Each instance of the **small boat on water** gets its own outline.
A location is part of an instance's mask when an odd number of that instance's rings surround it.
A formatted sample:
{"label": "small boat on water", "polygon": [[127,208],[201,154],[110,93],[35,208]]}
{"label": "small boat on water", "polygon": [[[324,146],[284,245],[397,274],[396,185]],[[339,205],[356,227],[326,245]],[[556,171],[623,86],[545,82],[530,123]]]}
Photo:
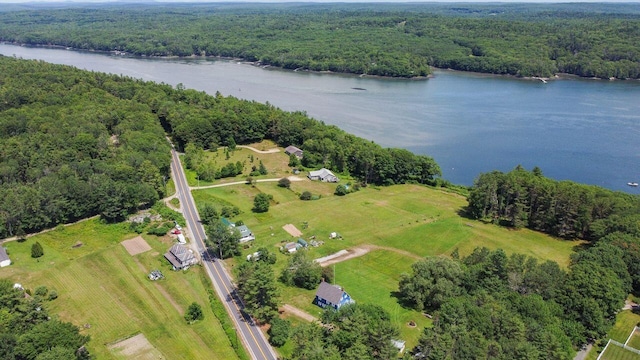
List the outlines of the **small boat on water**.
{"label": "small boat on water", "polygon": [[636,182],[628,182],[627,185],[633,187],[637,187],[640,185]]}

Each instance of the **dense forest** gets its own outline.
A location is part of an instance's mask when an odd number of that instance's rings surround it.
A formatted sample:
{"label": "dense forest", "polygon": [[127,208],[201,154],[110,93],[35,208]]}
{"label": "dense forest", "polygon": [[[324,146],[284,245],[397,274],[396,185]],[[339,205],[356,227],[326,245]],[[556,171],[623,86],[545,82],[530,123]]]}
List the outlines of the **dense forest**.
{"label": "dense forest", "polygon": [[638,4],[574,4],[537,5],[507,4],[482,5],[386,4],[295,4],[251,5],[229,4],[171,5],[129,5],[56,8],[48,5],[45,9],[21,10],[0,12],[0,40],[22,44],[63,46],[78,49],[125,52],[136,56],[188,56],[197,55],[232,57],[290,69],[302,69],[398,77],[413,77],[429,75],[431,66],[486,73],[549,77],[557,73],[567,73],[587,77],[631,79],[640,78],[640,13]]}
{"label": "dense forest", "polygon": [[623,250],[623,259],[632,279],[633,291],[640,294],[640,214],[640,196],[617,192],[595,186],[579,184],[569,181],[558,181],[544,177],[538,168],[528,171],[519,166],[506,174],[498,171],[481,174],[476,180],[468,198],[469,204],[466,212],[473,218],[480,219],[516,228],[526,227],[568,239],[582,239],[589,240],[594,244],[610,244]]}
{"label": "dense forest", "polygon": [[519,254],[508,256],[501,250],[476,249],[466,258],[458,260],[454,251],[454,258],[427,258],[414,264],[412,274],[403,274],[399,287],[400,297],[409,306],[426,310],[434,316],[434,326],[425,329],[417,347],[412,352],[415,359],[572,359],[576,348],[605,335],[615,321],[615,315],[622,307],[631,283],[622,259],[622,250],[613,246],[604,244],[573,255],[568,271],[561,269],[557,263],[549,261],[538,263],[536,259]]}
{"label": "dense forest", "polygon": [[105,220],[118,221],[137,208],[151,205],[164,195],[170,160],[169,144],[165,138],[167,132],[180,150],[190,145],[199,149],[271,139],[284,147],[293,144],[305,149],[304,165],[312,168],[322,166],[360,178],[363,183],[386,184],[413,182],[434,184],[439,182],[440,169],[433,159],[398,149],[384,149],[378,145],[312,119],[300,112],[288,113],[271,106],[222,96],[210,96],[204,93],[112,75],[83,71],[70,67],[4,57],[0,58],[0,237],[19,235],[94,215],[101,215]]}

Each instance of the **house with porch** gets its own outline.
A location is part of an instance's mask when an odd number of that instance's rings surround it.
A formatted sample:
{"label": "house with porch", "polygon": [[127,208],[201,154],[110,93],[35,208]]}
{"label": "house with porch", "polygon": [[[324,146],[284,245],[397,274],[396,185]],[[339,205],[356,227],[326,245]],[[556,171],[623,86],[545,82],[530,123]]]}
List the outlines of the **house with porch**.
{"label": "house with porch", "polygon": [[180,244],[174,244],[170,249],[164,256],[172,265],[174,270],[179,270],[187,268],[192,265],[197,263],[197,260],[192,251],[188,249]]}

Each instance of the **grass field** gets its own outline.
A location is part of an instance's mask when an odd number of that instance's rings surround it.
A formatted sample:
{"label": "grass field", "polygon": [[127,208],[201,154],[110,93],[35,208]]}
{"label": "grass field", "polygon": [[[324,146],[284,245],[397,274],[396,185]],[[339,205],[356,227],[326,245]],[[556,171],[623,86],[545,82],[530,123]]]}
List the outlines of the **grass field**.
{"label": "grass field", "polygon": [[[10,242],[5,244],[15,264],[0,270],[0,277],[9,279],[31,289],[41,285],[57,291],[59,298],[49,303],[50,312],[80,327],[82,333],[92,336],[88,348],[96,359],[121,359],[107,349],[110,344],[138,333],[143,333],[152,345],[167,359],[231,359],[237,358],[208,304],[206,289],[201,280],[200,273],[203,269],[196,266],[185,272],[172,272],[162,254],[170,247],[171,239],[152,236],[144,236],[153,250],[131,257],[119,242],[137,235],[129,233],[127,225],[104,225],[95,219],[72,226],[30,238],[24,242]],[[205,320],[188,326],[183,318],[184,310],[194,301],[201,305],[205,314]],[[45,255],[38,260],[30,258],[30,246],[37,240],[43,245]],[[145,277],[150,269],[160,269],[166,278],[155,283]],[[74,248],[78,241],[82,242],[82,246]]]}
{"label": "grass field", "polygon": [[640,355],[633,352],[625,349],[622,347],[612,344],[608,346],[600,359],[603,360],[636,360],[640,359]]}
{"label": "grass field", "polygon": [[636,329],[626,345],[632,347],[636,349],[640,349],[640,331],[639,331]]}
{"label": "grass field", "polygon": [[[543,260],[550,259],[566,267],[571,253],[580,242],[563,241],[526,229],[512,230],[464,218],[460,214],[466,203],[466,199],[458,195],[417,185],[402,185],[378,188],[371,186],[343,197],[333,196],[336,185],[305,180],[292,183],[291,189],[280,188],[274,183],[259,183],[255,186],[239,185],[193,191],[197,204],[208,202],[217,206],[232,205],[240,209],[242,213],[232,220],[242,220],[258,238],[251,249],[245,249],[245,254],[255,251],[256,247],[265,246],[276,251],[283,243],[294,239],[281,228],[290,222],[302,230],[304,239],[315,235],[317,240],[325,241],[324,245],[308,250],[312,258],[317,258],[359,245],[370,244],[392,249],[373,251],[362,257],[336,264],[337,282],[358,302],[377,303],[383,306],[392,316],[409,348],[415,345],[423,327],[431,322],[419,312],[401,307],[393,294],[397,289],[400,272],[408,272],[416,257],[448,255],[457,247],[462,256],[469,254],[476,247],[502,248],[508,253],[518,252]],[[321,310],[311,304],[315,291],[282,286],[282,300],[317,316]],[[260,191],[274,196],[268,213],[252,214],[253,199]],[[297,198],[305,190],[322,196],[319,200],[302,201]],[[277,275],[286,264],[286,255],[278,254]],[[331,232],[339,232],[344,239],[328,239]],[[411,319],[417,323],[417,328],[410,328],[406,325]],[[230,267],[234,265],[240,258],[228,260]]]}
{"label": "grass field", "polygon": [[[219,168],[229,163],[235,163],[239,161],[244,164],[244,169],[243,173],[235,177],[226,178],[215,180],[211,182],[198,180],[196,172],[186,168],[182,162],[186,175],[189,186],[204,186],[245,180],[252,170],[252,166],[258,167],[261,160],[268,171],[267,175],[254,176],[253,179],[275,178],[284,177],[292,175],[292,169],[288,166],[289,156],[285,154],[281,147],[280,152],[274,153],[263,154],[244,148],[236,148],[236,150],[229,152],[229,159],[226,158],[226,152],[225,148],[220,148],[214,151],[206,151],[205,155],[214,162],[215,166]],[[273,142],[266,141],[262,143],[248,145],[260,150],[265,150],[276,149],[277,147]]]}
{"label": "grass field", "polygon": [[[605,340],[601,346],[594,345],[591,351],[587,354],[586,360],[596,360],[600,352],[606,344],[606,340],[612,339],[621,343],[625,343],[631,331],[640,321],[640,315],[634,313],[630,310],[626,310],[618,313],[616,317],[616,322],[613,328],[608,333]],[[636,357],[632,359],[640,359],[640,357]],[[625,352],[631,352],[626,350],[625,350]]]}

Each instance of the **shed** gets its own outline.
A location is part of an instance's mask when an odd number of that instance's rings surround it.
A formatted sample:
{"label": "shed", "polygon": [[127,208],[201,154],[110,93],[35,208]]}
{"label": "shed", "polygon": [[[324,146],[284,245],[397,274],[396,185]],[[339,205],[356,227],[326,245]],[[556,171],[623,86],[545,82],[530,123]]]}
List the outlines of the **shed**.
{"label": "shed", "polygon": [[178,240],[180,244],[186,244],[186,240],[185,236],[182,233],[178,233],[180,234],[177,234]]}
{"label": "shed", "polygon": [[0,246],[0,267],[5,267],[10,265],[11,263],[11,261],[7,253],[5,248]]}
{"label": "shed", "polygon": [[300,245],[296,243],[292,242],[290,242],[286,244],[285,243],[284,248],[287,252],[292,253],[296,252],[298,248]]}
{"label": "shed", "polygon": [[405,349],[405,344],[407,343],[403,340],[396,340],[392,339],[391,341],[394,347],[398,349],[399,353],[403,353]]}
{"label": "shed", "polygon": [[322,281],[315,295],[313,303],[322,308],[330,307],[336,310],[342,306],[348,304],[354,303],[355,301],[351,299],[350,295],[344,291],[341,287]]}
{"label": "shed", "polygon": [[303,247],[305,248],[308,247],[308,243],[303,239],[302,238],[298,238],[297,243]]}
{"label": "shed", "polygon": [[298,159],[302,159],[303,157],[303,150],[300,149],[295,146],[291,145],[285,148],[285,152],[287,155],[291,155],[291,154],[295,155]]}

